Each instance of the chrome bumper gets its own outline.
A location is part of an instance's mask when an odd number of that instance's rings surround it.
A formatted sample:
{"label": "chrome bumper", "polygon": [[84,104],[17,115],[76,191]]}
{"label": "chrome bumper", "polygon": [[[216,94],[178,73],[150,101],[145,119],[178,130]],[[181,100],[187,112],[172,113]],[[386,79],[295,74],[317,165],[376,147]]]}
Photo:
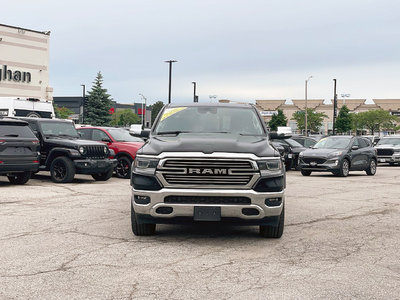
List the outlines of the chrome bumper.
{"label": "chrome bumper", "polygon": [[[241,190],[191,189],[180,189],[164,188],[158,191],[152,191],[136,190],[132,188],[132,199],[131,197],[132,206],[137,214],[149,215],[155,218],[191,217],[194,215],[194,207],[205,206],[212,206],[221,207],[221,218],[239,218],[245,220],[258,220],[267,217],[276,216],[280,215],[284,204],[285,196],[285,191],[269,193],[260,193],[253,190]],[[251,204],[243,204],[239,205],[235,204],[179,204],[164,203],[164,198],[168,196],[178,196],[219,196],[246,197],[251,200]],[[268,198],[282,198],[282,203],[278,206],[267,206],[264,201]],[[146,196],[150,197],[150,204],[137,204],[134,200],[134,195],[142,196]],[[259,215],[246,215],[242,213],[242,208],[253,208],[258,210]],[[169,214],[160,214],[155,211],[161,207],[172,207],[173,211]]]}

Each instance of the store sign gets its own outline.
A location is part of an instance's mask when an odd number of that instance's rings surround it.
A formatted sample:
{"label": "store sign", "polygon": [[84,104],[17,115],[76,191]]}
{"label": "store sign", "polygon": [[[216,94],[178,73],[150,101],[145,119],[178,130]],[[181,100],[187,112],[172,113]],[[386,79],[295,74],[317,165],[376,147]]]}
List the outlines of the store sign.
{"label": "store sign", "polygon": [[270,116],[276,115],[277,113],[277,111],[260,111],[261,116],[265,117]]}
{"label": "store sign", "polygon": [[3,65],[3,66],[0,70],[0,82],[3,81],[9,81],[20,82],[24,82],[28,83],[31,82],[31,73],[29,72],[24,72],[22,71],[9,69],[7,65]]}
{"label": "store sign", "polygon": [[400,116],[400,111],[392,111],[391,114],[392,115],[396,116]]}

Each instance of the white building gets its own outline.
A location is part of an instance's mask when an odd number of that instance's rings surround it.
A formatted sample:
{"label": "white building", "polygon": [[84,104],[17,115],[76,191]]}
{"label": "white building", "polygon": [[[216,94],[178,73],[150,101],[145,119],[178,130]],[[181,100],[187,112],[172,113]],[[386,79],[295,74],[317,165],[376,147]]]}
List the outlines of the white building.
{"label": "white building", "polygon": [[0,24],[0,97],[26,97],[39,98],[45,100],[52,100],[52,94],[53,90],[49,85],[49,44],[50,32],[43,32]]}

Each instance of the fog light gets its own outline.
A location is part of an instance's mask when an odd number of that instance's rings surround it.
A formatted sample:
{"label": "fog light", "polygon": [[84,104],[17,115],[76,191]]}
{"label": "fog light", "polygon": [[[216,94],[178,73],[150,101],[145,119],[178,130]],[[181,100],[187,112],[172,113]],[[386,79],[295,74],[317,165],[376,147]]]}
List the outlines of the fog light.
{"label": "fog light", "polygon": [[335,165],[338,165],[338,162],[340,161],[336,160],[335,163]]}
{"label": "fog light", "polygon": [[278,197],[274,197],[276,198],[268,198],[265,200],[265,204],[268,206],[280,206],[282,202],[282,198]]}
{"label": "fog light", "polygon": [[149,204],[150,202],[150,197],[148,196],[138,195],[134,195],[134,199],[135,203],[140,204]]}

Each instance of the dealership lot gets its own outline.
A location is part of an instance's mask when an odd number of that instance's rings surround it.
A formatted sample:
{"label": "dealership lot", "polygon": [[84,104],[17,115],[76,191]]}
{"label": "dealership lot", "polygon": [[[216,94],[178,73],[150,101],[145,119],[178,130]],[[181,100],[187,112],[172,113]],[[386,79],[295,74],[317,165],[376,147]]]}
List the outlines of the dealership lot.
{"label": "dealership lot", "polygon": [[215,228],[212,224],[204,226],[159,225],[155,237],[134,237],[130,228],[130,194],[129,181],[113,178],[106,182],[96,182],[90,176],[78,175],[72,184],[56,185],[51,182],[48,173],[40,173],[24,186],[11,186],[5,177],[0,177],[0,298],[93,298],[142,299],[157,298],[172,299],[195,298],[234,298],[238,299],[293,298],[299,299],[322,298],[386,298],[391,299],[398,298],[400,291],[400,167],[379,166],[376,176],[366,176],[364,172],[352,172],[346,179],[323,173],[304,177],[298,172],[287,172],[286,225],[283,237],[278,240],[259,238],[257,227],[230,227]]}

